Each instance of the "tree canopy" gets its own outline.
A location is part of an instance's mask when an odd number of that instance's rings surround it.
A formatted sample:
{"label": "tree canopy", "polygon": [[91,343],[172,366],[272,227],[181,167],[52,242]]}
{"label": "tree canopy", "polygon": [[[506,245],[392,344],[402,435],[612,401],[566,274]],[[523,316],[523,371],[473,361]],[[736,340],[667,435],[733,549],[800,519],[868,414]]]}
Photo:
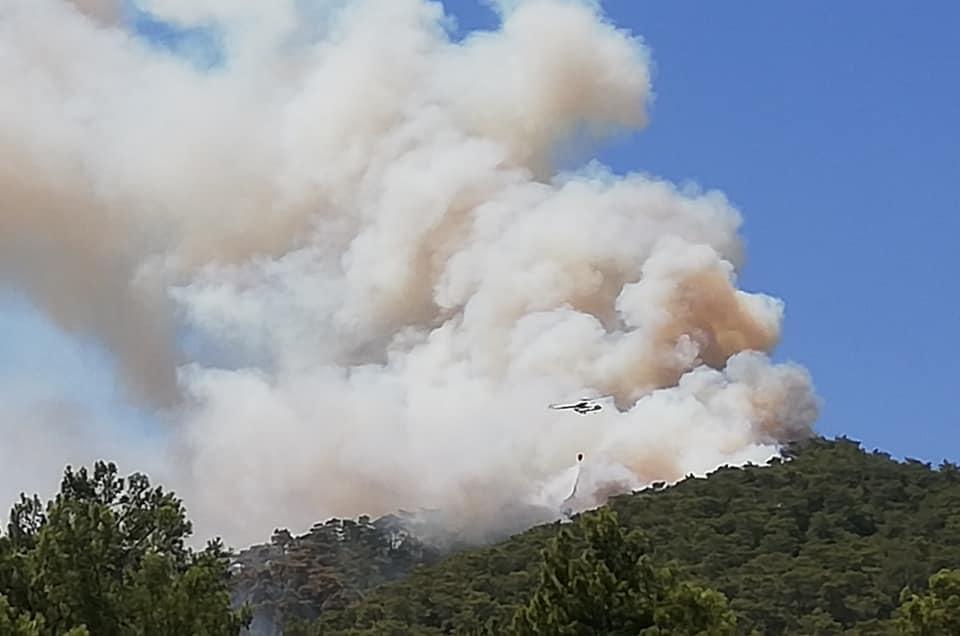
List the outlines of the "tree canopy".
{"label": "tree canopy", "polygon": [[910,636],[944,636],[960,634],[960,570],[950,570],[944,569],[930,577],[928,591],[921,596],[906,589],[901,596],[902,604],[899,612],[900,616],[898,625],[903,634]]}
{"label": "tree canopy", "polygon": [[252,547],[233,557],[215,540],[198,552],[185,545],[192,530],[180,500],[137,473],[122,479],[113,464],[97,463],[91,472],[67,468],[58,494],[49,502],[23,496],[11,511],[8,530],[0,535],[0,633],[21,636],[240,634],[252,613],[234,608],[247,602],[257,611],[256,633],[275,634],[281,624],[289,636],[561,634],[629,634],[873,636],[900,634],[938,636],[960,632],[960,469],[946,461],[937,468],[912,460],[899,462],[882,453],[865,451],[853,441],[814,439],[794,447],[765,467],[722,468],[705,478],[690,477],[670,487],[658,483],[642,491],[613,498],[606,506],[565,523],[541,525],[494,545],[470,548],[460,545],[430,546],[413,536],[401,517],[330,519],[298,537],[278,529],[270,543]]}
{"label": "tree canopy", "polygon": [[640,531],[627,532],[617,521],[616,513],[607,508],[583,517],[576,526],[563,528],[544,551],[538,586],[531,599],[515,613],[510,632],[519,636],[538,636],[549,634],[560,636],[610,636],[679,634],[725,636],[734,634],[735,618],[728,608],[726,599],[719,593],[679,580],[672,570],[653,563],[648,542]]}
{"label": "tree canopy", "polygon": [[[737,634],[792,635],[866,635],[899,634],[898,610],[905,587],[923,594],[930,576],[945,568],[960,568],[960,469],[946,462],[937,468],[914,460],[898,462],[881,452],[867,452],[854,441],[814,439],[792,447],[770,465],[720,469],[705,478],[688,478],[672,486],[656,485],[639,492],[616,497],[609,502],[625,532],[640,530],[648,540],[650,564],[668,566],[678,580],[715,590],[728,599],[728,607],[737,616]],[[565,527],[559,523],[537,527],[495,545],[458,551],[436,564],[413,568],[407,577],[363,591],[362,597],[344,607],[322,612],[314,634],[373,633],[443,634],[508,633],[515,612],[529,604],[540,586],[542,552]]]}
{"label": "tree canopy", "polygon": [[214,636],[238,634],[249,619],[248,612],[231,610],[228,566],[230,557],[219,541],[212,541],[199,553],[184,544],[192,529],[180,500],[160,487],[151,487],[147,476],[138,473],[121,478],[114,463],[97,462],[92,471],[66,469],[56,498],[43,505],[38,497],[22,497],[10,512],[7,533],[0,537],[0,632],[27,636],[102,634],[157,636],[188,634]]}

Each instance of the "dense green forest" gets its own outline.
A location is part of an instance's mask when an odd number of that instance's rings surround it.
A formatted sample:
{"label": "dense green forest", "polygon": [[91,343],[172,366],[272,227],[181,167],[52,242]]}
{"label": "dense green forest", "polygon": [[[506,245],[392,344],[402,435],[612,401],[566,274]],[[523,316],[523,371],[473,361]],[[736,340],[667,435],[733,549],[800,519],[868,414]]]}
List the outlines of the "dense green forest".
{"label": "dense green forest", "polygon": [[[855,441],[815,439],[795,446],[767,467],[724,468],[705,478],[689,478],[671,487],[659,486],[613,499],[609,505],[626,528],[640,531],[649,543],[650,557],[697,583],[723,594],[737,618],[737,634],[881,634],[904,633],[894,620],[905,589],[926,590],[930,577],[942,569],[960,567],[960,469],[946,462],[936,469],[917,461],[895,462],[887,454],[865,452]],[[562,525],[540,526],[494,546],[460,552],[437,564],[415,568],[408,577],[370,591],[354,604],[327,612],[306,633],[385,633],[388,627],[398,633],[508,633],[515,612],[529,602],[537,587],[545,549]],[[923,633],[959,634],[950,630]]]}
{"label": "dense green forest", "polygon": [[0,634],[18,636],[105,634],[277,634],[282,624],[289,635],[434,634],[799,634],[960,635],[960,468],[947,462],[936,468],[914,461],[898,462],[846,440],[814,439],[790,448],[766,467],[722,468],[706,478],[692,478],[612,499],[609,505],[565,523],[540,526],[495,545],[479,548],[428,545],[413,535],[402,517],[326,521],[299,537],[278,529],[270,542],[230,555],[217,540],[198,552],[185,546],[192,529],[179,500],[141,475],[120,478],[114,465],[98,463],[92,471],[67,469],[59,493],[50,502],[24,497],[13,507],[7,531],[0,536]]}

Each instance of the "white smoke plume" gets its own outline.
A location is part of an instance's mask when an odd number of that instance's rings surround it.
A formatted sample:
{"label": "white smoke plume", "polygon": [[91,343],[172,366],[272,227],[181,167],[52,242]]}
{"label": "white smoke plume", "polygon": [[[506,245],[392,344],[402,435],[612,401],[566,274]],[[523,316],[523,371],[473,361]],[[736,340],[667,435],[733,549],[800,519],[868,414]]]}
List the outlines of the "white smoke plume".
{"label": "white smoke plume", "polygon": [[[129,32],[123,3],[100,0],[0,0],[0,277],[23,290],[64,329],[97,339],[116,356],[134,399],[173,420],[174,442],[161,476],[185,498],[201,533],[221,534],[235,544],[263,539],[280,524],[300,529],[324,517],[435,507],[449,523],[482,532],[507,527],[501,511],[527,502],[549,504],[567,495],[576,453],[586,453],[581,506],[594,505],[607,494],[747,461],[764,462],[783,442],[810,435],[818,406],[805,370],[768,360],[780,336],[782,305],[777,299],[737,289],[735,271],[742,261],[738,214],[721,193],[685,190],[643,174],[618,175],[593,162],[573,171],[558,171],[556,158],[573,147],[586,157],[592,143],[645,124],[651,88],[648,52],[640,39],[609,24],[594,3],[555,0],[501,1],[502,28],[454,41],[440,3],[421,0],[294,1],[140,0],[140,8],[183,28],[215,27],[225,51],[223,64],[205,71]],[[546,404],[587,394],[613,394],[616,403],[588,417],[548,410]]]}

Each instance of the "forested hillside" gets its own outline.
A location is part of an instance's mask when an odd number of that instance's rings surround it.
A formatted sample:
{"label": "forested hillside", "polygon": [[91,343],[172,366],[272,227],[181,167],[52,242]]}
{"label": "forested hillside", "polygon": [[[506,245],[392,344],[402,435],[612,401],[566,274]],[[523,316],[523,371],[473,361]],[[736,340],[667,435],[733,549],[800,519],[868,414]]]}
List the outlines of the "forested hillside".
{"label": "forested hillside", "polygon": [[92,471],[67,469],[58,495],[46,504],[26,496],[14,506],[6,532],[0,535],[0,633],[21,636],[104,634],[240,634],[248,624],[254,634],[325,635],[404,634],[742,634],[851,635],[914,634],[927,636],[960,635],[960,468],[948,462],[937,468],[863,451],[856,442],[815,439],[794,447],[767,467],[724,468],[710,475],[614,498],[607,506],[566,523],[541,526],[486,548],[429,545],[412,535],[403,517],[326,521],[297,537],[278,529],[270,542],[230,556],[216,540],[199,553],[185,546],[192,528],[180,500],[137,473],[122,479],[113,464],[98,463]]}
{"label": "forested hillside", "polygon": [[[786,461],[775,460],[769,467],[724,468],[705,478],[690,478],[670,488],[658,487],[613,499],[609,504],[625,527],[640,530],[648,538],[652,557],[660,563],[673,563],[682,574],[725,595],[738,620],[737,633],[786,634],[899,634],[891,620],[905,588],[926,589],[928,578],[942,568],[960,567],[960,470],[949,463],[936,469],[916,461],[896,462],[884,454],[864,452],[856,442],[840,441],[813,440],[786,451]],[[540,526],[495,546],[461,552],[435,565],[417,568],[403,580],[381,586],[345,607],[330,610],[306,632],[321,634],[360,633],[451,633],[506,632],[516,609],[527,602],[536,589],[542,551],[560,525]]]}

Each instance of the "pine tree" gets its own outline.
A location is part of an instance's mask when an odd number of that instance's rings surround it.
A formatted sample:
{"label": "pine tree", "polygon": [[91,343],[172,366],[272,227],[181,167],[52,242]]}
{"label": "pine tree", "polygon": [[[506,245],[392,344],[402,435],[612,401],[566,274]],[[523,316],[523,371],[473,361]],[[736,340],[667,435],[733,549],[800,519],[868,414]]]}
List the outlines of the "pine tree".
{"label": "pine tree", "polygon": [[638,532],[626,533],[611,510],[603,509],[584,516],[575,527],[562,529],[544,552],[539,585],[532,599],[516,612],[511,631],[519,636],[542,636],[645,635],[676,634],[723,636],[734,633],[735,619],[721,594],[680,580],[669,568],[659,567],[652,562],[647,541]]}
{"label": "pine tree", "polygon": [[900,615],[898,621],[901,633],[913,636],[949,636],[960,634],[960,571],[944,569],[930,577],[928,593],[920,596],[905,589],[901,597]]}
{"label": "pine tree", "polygon": [[146,475],[118,476],[116,465],[98,462],[91,476],[84,467],[75,472],[67,467],[58,495],[43,509],[38,498],[22,498],[11,512],[8,532],[0,540],[0,633],[26,636],[107,634],[149,636],[193,634],[233,636],[250,620],[248,611],[232,612],[228,586],[228,555],[219,541],[211,542],[204,551],[196,552],[184,544],[192,529],[180,500],[160,487],[151,488]]}

